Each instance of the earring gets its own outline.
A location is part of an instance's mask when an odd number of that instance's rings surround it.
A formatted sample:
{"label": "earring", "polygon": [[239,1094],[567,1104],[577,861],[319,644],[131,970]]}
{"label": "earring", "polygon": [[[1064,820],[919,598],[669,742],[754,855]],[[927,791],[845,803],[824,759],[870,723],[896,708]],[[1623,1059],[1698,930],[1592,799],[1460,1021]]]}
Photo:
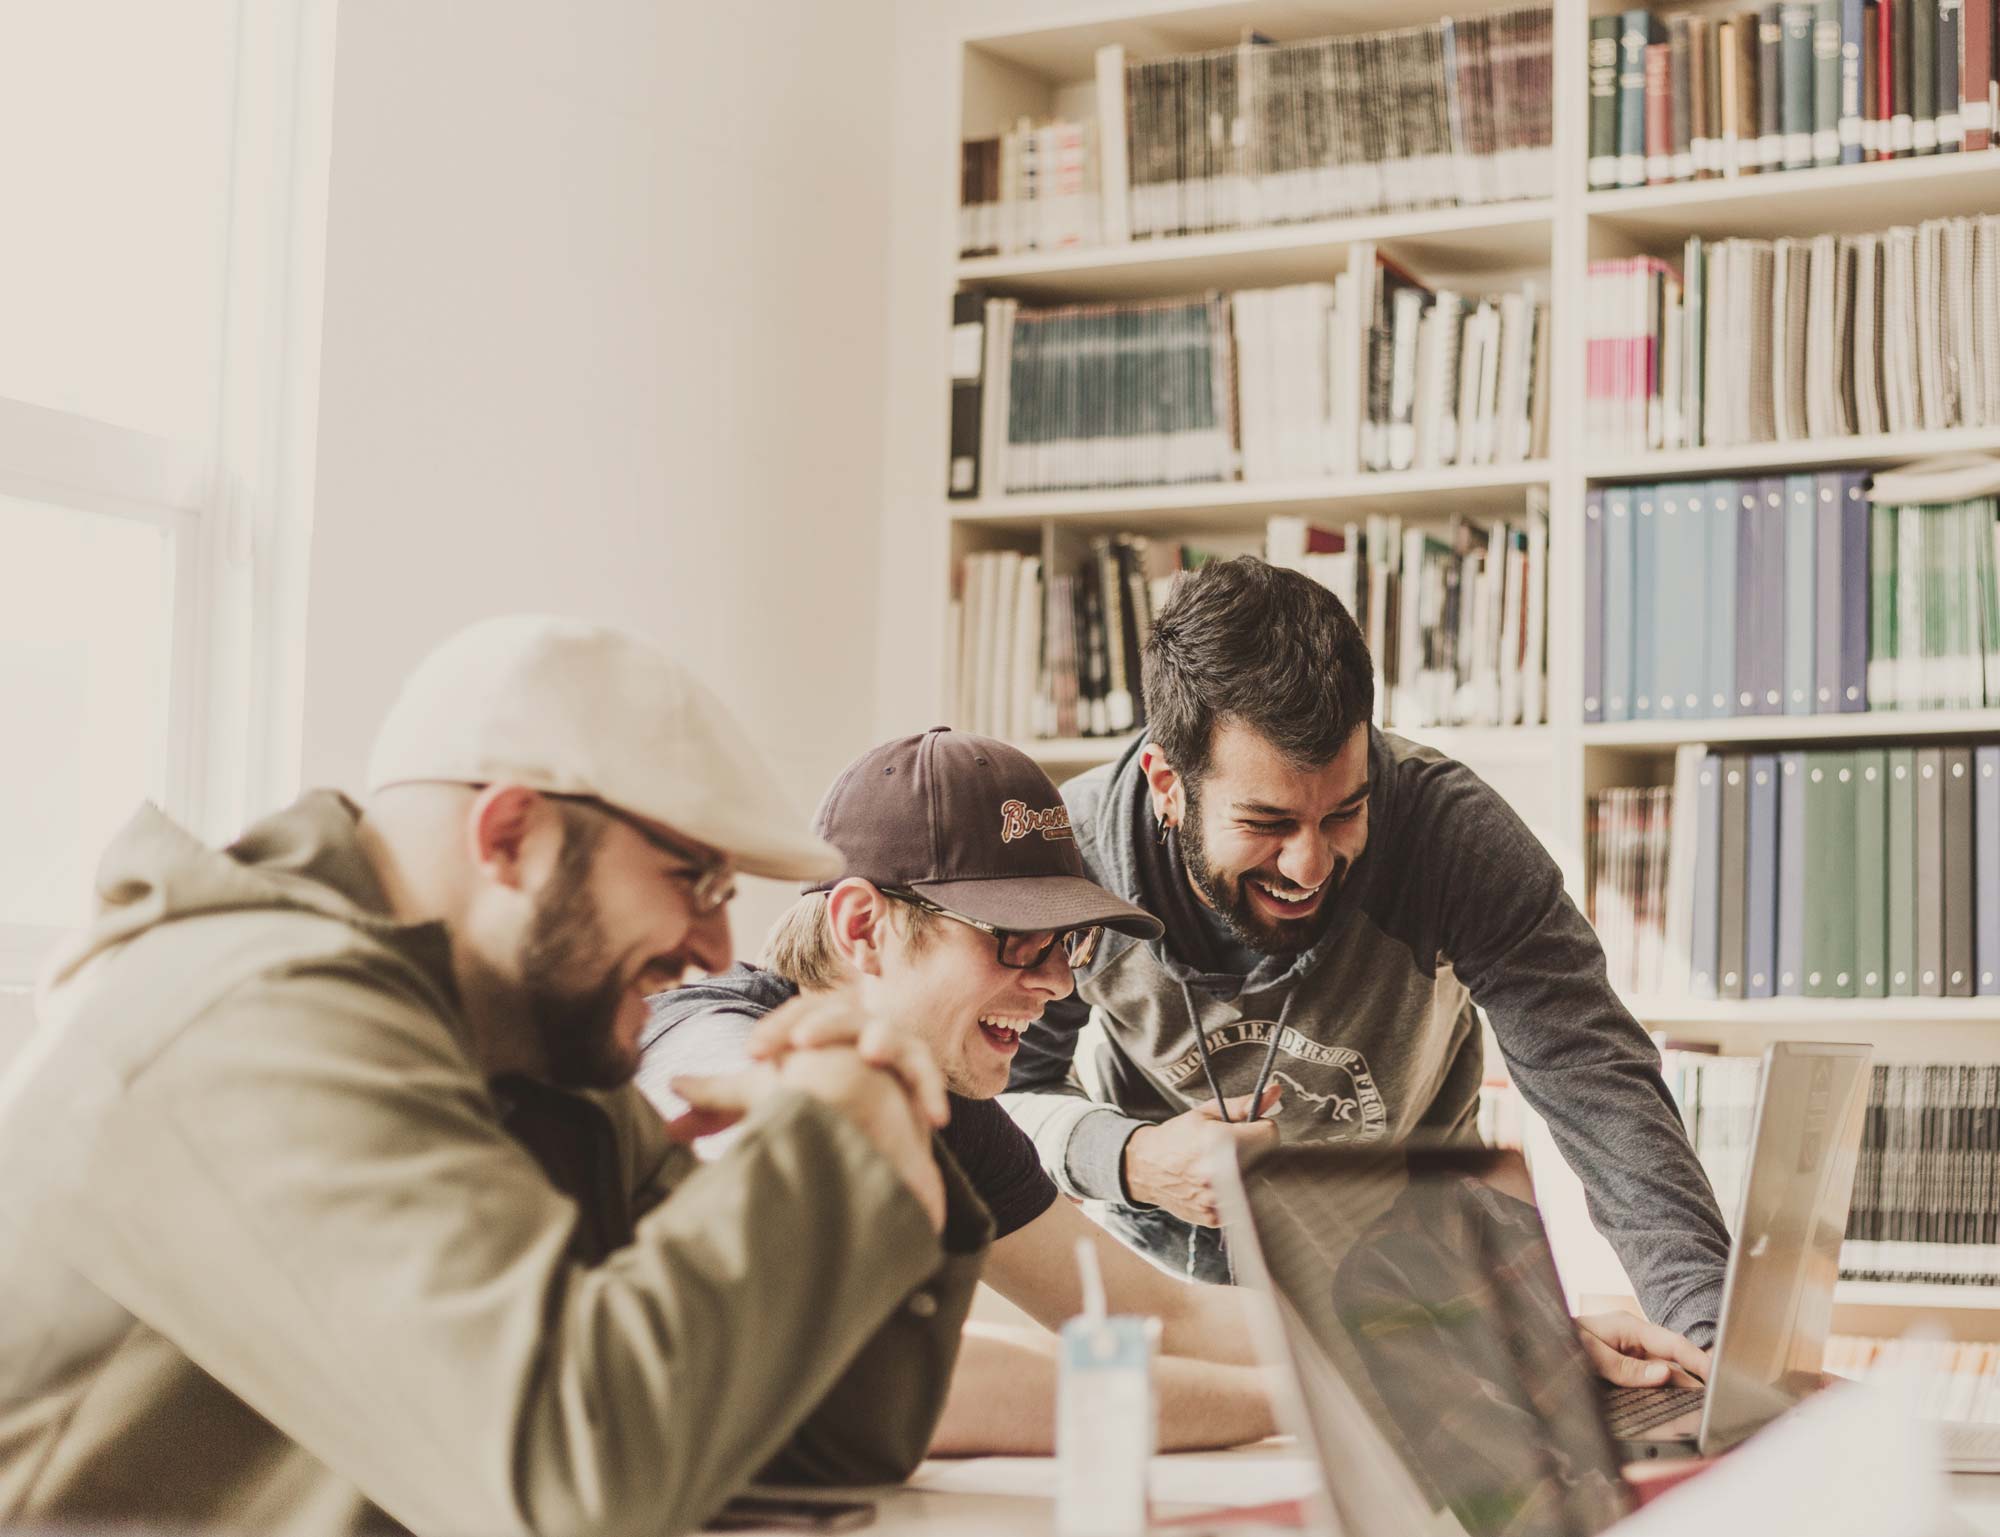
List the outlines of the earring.
{"label": "earring", "polygon": [[1167,844],[1169,836],[1173,829],[1173,824],[1163,818],[1158,821],[1157,840],[1162,847]]}

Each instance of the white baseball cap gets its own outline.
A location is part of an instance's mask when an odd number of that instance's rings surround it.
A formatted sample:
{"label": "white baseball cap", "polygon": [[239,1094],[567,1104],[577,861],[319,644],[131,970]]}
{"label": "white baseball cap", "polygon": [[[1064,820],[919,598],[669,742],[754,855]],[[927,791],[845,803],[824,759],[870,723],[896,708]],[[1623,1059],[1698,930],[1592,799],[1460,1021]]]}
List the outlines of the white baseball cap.
{"label": "white baseball cap", "polygon": [[519,614],[480,621],[456,633],[425,658],[406,679],[373,744],[366,781],[371,792],[406,782],[509,783],[552,794],[590,796],[725,852],[746,874],[810,881],[839,873],[840,856],[790,803],[742,730],[712,693],[654,645],[624,629],[557,617]]}

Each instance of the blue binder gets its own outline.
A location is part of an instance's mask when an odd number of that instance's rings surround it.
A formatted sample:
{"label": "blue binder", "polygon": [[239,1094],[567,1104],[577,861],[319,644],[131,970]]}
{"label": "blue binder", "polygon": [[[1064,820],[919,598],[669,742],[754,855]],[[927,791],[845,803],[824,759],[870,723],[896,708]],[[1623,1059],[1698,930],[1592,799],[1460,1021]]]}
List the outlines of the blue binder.
{"label": "blue binder", "polygon": [[1778,755],[1778,843],[1776,996],[1801,996],[1803,992],[1804,910],[1805,754],[1797,750]]}
{"label": "blue binder", "polygon": [[1634,548],[1631,487],[1610,487],[1604,494],[1605,579],[1603,596],[1604,636],[1603,719],[1608,722],[1632,720]]}
{"label": "blue binder", "polygon": [[1707,506],[1706,526],[1707,556],[1704,585],[1714,595],[1708,605],[1704,679],[1706,694],[1704,714],[1711,718],[1725,718],[1739,713],[1736,701],[1736,641],[1738,617],[1742,607],[1739,596],[1738,557],[1740,512],[1737,482],[1719,478],[1706,484]]}
{"label": "blue binder", "polygon": [[1633,558],[1631,719],[1649,719],[1655,717],[1656,659],[1656,616],[1660,603],[1660,562],[1657,508],[1658,486],[1643,485],[1632,488],[1630,500]]}
{"label": "blue binder", "polygon": [[1784,478],[1785,515],[1784,564],[1783,714],[1802,715],[1814,713],[1817,636],[1816,624],[1817,548],[1817,507],[1813,475],[1795,474]]}
{"label": "blue binder", "polygon": [[1592,487],[1586,494],[1584,537],[1584,564],[1585,582],[1583,718],[1586,722],[1602,722],[1605,633],[1604,582],[1604,542],[1603,491]]}

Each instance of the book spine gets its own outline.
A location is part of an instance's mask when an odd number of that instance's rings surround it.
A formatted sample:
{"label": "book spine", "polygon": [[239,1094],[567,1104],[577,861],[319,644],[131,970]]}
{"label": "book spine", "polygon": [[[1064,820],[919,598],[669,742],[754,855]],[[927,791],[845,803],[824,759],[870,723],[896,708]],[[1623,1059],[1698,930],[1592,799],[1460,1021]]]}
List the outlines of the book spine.
{"label": "book spine", "polygon": [[1983,996],[2000,994],[2000,745],[1981,745],[1975,749],[1975,769],[1973,839],[1975,874],[1974,908],[1976,927],[1975,945],[1976,993]]}
{"label": "book spine", "polygon": [[1604,492],[1593,486],[1586,494],[1583,556],[1585,579],[1583,711],[1586,723],[1604,720],[1605,613],[1604,592],[1605,579]]}
{"label": "book spine", "polygon": [[1855,849],[1854,757],[1850,751],[1808,754],[1806,769],[1807,788],[1806,867],[1805,995],[1813,998],[1854,996],[1853,970]]}
{"label": "book spine", "polygon": [[1943,885],[1943,995],[1962,997],[1974,994],[1974,940],[1973,803],[1972,748],[1954,744],[1943,749],[1941,772],[1943,812],[1942,867]]}
{"label": "book spine", "polygon": [[950,355],[951,401],[948,476],[948,496],[953,499],[970,499],[980,496],[981,441],[983,433],[982,387],[986,352],[985,324],[986,298],[978,289],[958,292],[953,298]]}
{"label": "book spine", "polygon": [[1673,88],[1670,44],[1648,43],[1644,57],[1645,93],[1645,177],[1648,184],[1661,184],[1674,180],[1673,153]]}
{"label": "book spine", "polygon": [[1805,885],[1805,841],[1806,825],[1805,770],[1806,753],[1795,751],[1778,755],[1778,851],[1776,996],[1802,996],[1804,983]]}
{"label": "book spine", "polygon": [[1758,166],[1766,171],[1782,167],[1785,158],[1783,78],[1784,38],[1783,7],[1776,2],[1762,6],[1757,22]]}
{"label": "book spine", "polygon": [[1632,720],[1635,569],[1634,562],[1633,494],[1630,487],[1608,487],[1604,497],[1605,552],[1603,720],[1610,722]]}
{"label": "book spine", "polygon": [[1842,156],[1839,129],[1841,105],[1841,0],[1814,0],[1812,42],[1814,66],[1812,106],[1813,135],[1812,160],[1815,165],[1838,164]]}
{"label": "book spine", "polygon": [[1913,40],[1912,11],[1931,0],[1879,0],[1889,21],[1888,44],[1884,54],[1883,69],[1888,88],[1890,136],[1890,151],[1896,158],[1914,153],[1914,137],[1911,64]]}
{"label": "book spine", "polygon": [[1963,148],[1968,151],[1984,150],[1990,147],[1993,116],[1990,99],[1993,82],[1994,8],[1985,0],[1971,0],[1962,9],[1961,81],[1959,107]]}
{"label": "book spine", "polygon": [[1888,996],[1909,997],[1917,995],[1916,948],[1916,775],[1915,748],[1893,747],[1889,749],[1886,917],[1888,948]]}
{"label": "book spine", "polygon": [[[1961,58],[1961,41],[1963,25],[1963,0],[1937,0],[1935,78],[1935,101],[1938,151],[1950,153],[1960,152],[1964,146],[1963,122],[1960,104]],[[1974,0],[1974,4],[1990,4],[1992,0]]]}
{"label": "book spine", "polygon": [[1812,477],[1815,527],[1814,655],[1812,713],[1838,713],[1841,692],[1842,586],[1843,550],[1839,478],[1836,472],[1824,472]]}
{"label": "book spine", "polygon": [[1745,876],[1746,884],[1745,997],[1764,998],[1774,996],[1777,972],[1778,918],[1778,764],[1774,754],[1752,754],[1748,761]]}
{"label": "book spine", "polygon": [[1692,88],[1692,37],[1689,17],[1682,14],[1671,17],[1668,24],[1669,59],[1667,69],[1671,99],[1671,179],[1692,180],[1696,173],[1693,145]]}
{"label": "book spine", "polygon": [[1728,754],[1721,759],[1721,826],[1718,861],[1718,956],[1717,997],[1739,1000],[1745,996],[1746,937],[1746,879],[1748,796],[1748,759],[1742,754]]}
{"label": "book spine", "polygon": [[1839,513],[1839,662],[1835,708],[1840,713],[1862,712],[1869,708],[1869,668],[1870,506],[1864,495],[1865,472],[1845,471],[1836,473],[1835,497]]}
{"label": "book spine", "polygon": [[1854,975],[1856,996],[1880,998],[1886,995],[1887,971],[1886,906],[1887,752],[1878,748],[1855,752],[1855,898]]}
{"label": "book spine", "polygon": [[1617,15],[1598,16],[1591,19],[1588,61],[1590,109],[1590,128],[1587,185],[1592,189],[1610,188],[1620,183],[1620,164],[1618,151],[1620,48],[1621,20]]}
{"label": "book spine", "polygon": [[1655,706],[1656,663],[1656,614],[1661,599],[1656,486],[1644,485],[1633,488],[1631,497],[1632,561],[1632,652],[1630,698],[1632,719],[1650,719],[1659,714]]}
{"label": "book spine", "polygon": [[1943,749],[1934,747],[1917,749],[1915,777],[1916,787],[1915,811],[1916,995],[1935,998],[1944,994]]}
{"label": "book spine", "polygon": [[1781,7],[1782,48],[1780,83],[1782,143],[1782,164],[1787,168],[1802,168],[1813,163],[1814,88],[1816,77],[1813,31],[1814,19],[1811,0],[1787,0]]}
{"label": "book spine", "polygon": [[1708,482],[1705,489],[1708,500],[1706,571],[1716,599],[1709,605],[1705,655],[1706,715],[1719,719],[1736,714],[1736,629],[1739,610],[1739,493],[1734,481],[1719,479]]}
{"label": "book spine", "polygon": [[1817,506],[1813,476],[1801,474],[1785,477],[1784,598],[1784,682],[1783,713],[1794,716],[1814,713],[1818,630],[1815,608],[1819,578]]}
{"label": "book spine", "polygon": [[1689,83],[1691,150],[1696,177],[1710,178],[1720,174],[1716,71],[1716,29],[1709,17],[1692,15],[1688,18],[1689,38]]}
{"label": "book spine", "polygon": [[1890,106],[1885,91],[1887,75],[1882,63],[1886,52],[1888,18],[1880,0],[1864,0],[1863,47],[1862,61],[1865,159],[1872,161],[1888,158]]}
{"label": "book spine", "polygon": [[1840,0],[1840,90],[1838,123],[1839,159],[1843,164],[1860,162],[1864,153],[1862,77],[1864,0]]}
{"label": "book spine", "polygon": [[1911,0],[1905,8],[1910,16],[1910,45],[1908,69],[1912,125],[1912,151],[1916,154],[1933,154],[1937,148],[1937,35],[1938,17],[1937,0]]}
{"label": "book spine", "polygon": [[1618,186],[1638,186],[1646,184],[1645,142],[1646,138],[1646,46],[1650,40],[1651,18],[1647,11],[1636,9],[1623,12],[1620,32],[1618,86]]}
{"label": "book spine", "polygon": [[1693,885],[1693,915],[1691,925],[1691,991],[1697,998],[1716,998],[1719,973],[1718,902],[1721,816],[1721,759],[1713,753],[1703,756],[1697,778],[1697,835]]}

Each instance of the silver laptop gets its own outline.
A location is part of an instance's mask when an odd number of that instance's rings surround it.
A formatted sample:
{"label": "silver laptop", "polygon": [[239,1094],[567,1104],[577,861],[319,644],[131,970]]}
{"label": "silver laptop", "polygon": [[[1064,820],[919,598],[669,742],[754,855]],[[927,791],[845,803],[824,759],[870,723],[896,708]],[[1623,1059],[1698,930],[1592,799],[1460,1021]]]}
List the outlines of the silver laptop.
{"label": "silver laptop", "polygon": [[1268,1304],[1251,1307],[1266,1358],[1291,1364],[1279,1396],[1280,1419],[1319,1464],[1325,1492],[1307,1508],[1308,1526],[1356,1537],[1449,1533],[1483,1537],[1589,1537],[1618,1521],[1630,1499],[1598,1407],[1592,1370],[1575,1335],[1519,1154],[1475,1147],[1355,1149],[1325,1144],[1275,1148],[1238,1166],[1225,1150],[1215,1183],[1238,1280]]}
{"label": "silver laptop", "polygon": [[1736,1445],[1819,1387],[1868,1096],[1870,1047],[1781,1041],[1766,1049],[1753,1122],[1748,1169],[1729,1256],[1708,1388],[1649,1388],[1606,1391],[1606,1421],[1625,1458],[1634,1459],[1716,1454]]}

